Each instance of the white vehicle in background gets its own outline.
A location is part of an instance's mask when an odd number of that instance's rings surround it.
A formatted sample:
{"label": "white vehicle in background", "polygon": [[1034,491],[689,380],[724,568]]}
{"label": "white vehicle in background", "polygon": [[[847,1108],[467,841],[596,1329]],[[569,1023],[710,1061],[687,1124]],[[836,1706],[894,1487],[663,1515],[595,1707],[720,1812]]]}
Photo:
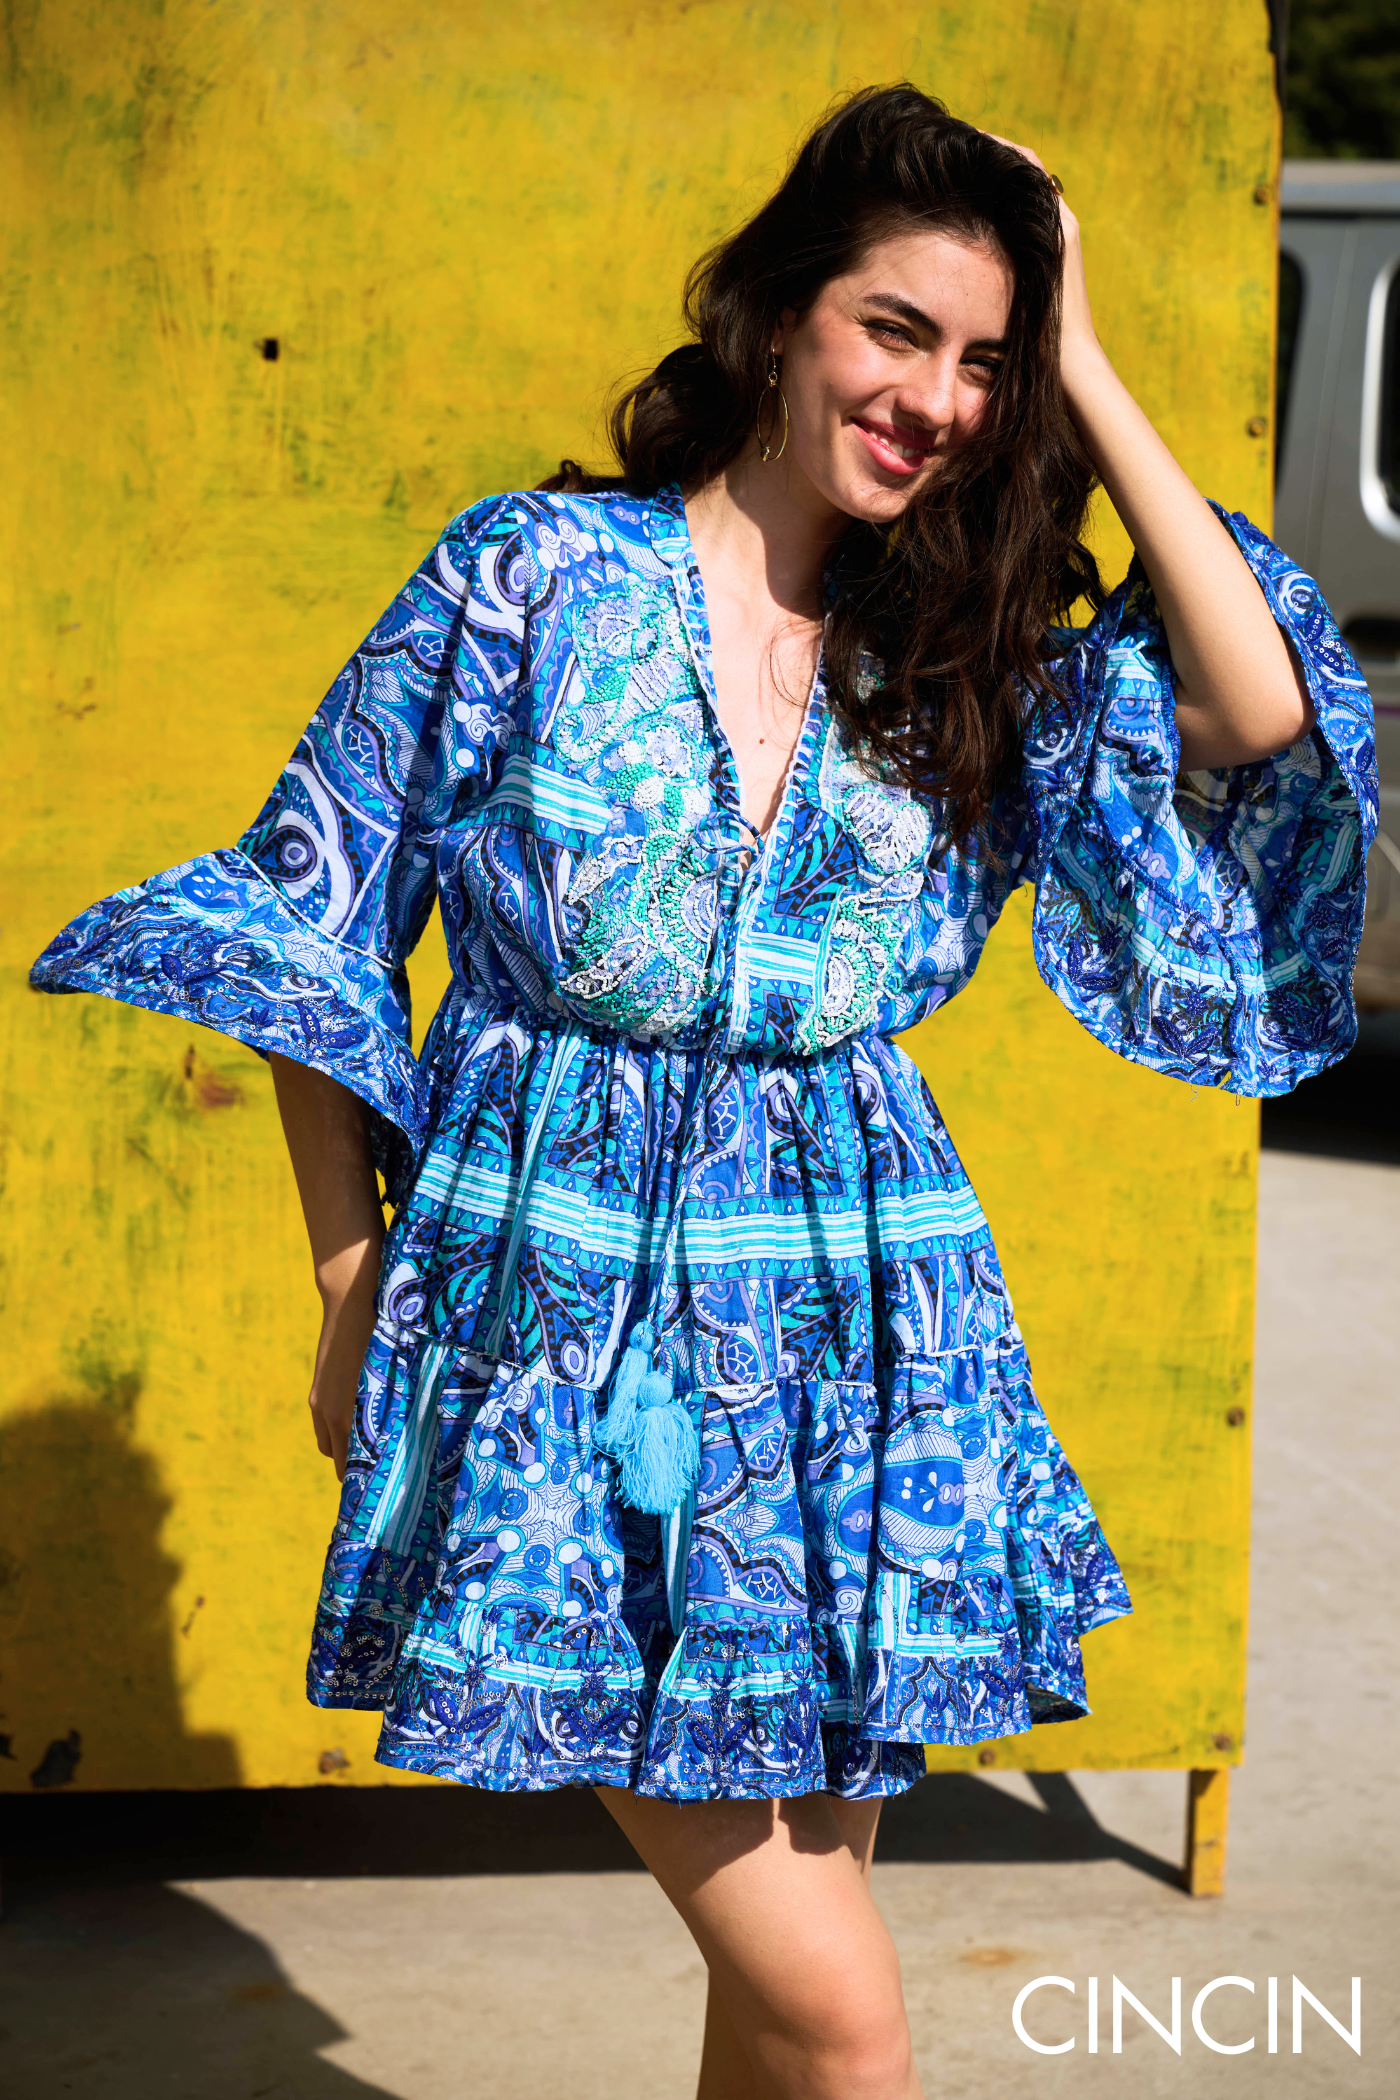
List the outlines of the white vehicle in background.
{"label": "white vehicle in background", "polygon": [[1367,922],[1355,982],[1362,1009],[1400,1008],[1400,162],[1284,161],[1281,195],[1278,373],[1274,539],[1317,580],[1370,686],[1375,705],[1381,796],[1381,834],[1369,860]]}

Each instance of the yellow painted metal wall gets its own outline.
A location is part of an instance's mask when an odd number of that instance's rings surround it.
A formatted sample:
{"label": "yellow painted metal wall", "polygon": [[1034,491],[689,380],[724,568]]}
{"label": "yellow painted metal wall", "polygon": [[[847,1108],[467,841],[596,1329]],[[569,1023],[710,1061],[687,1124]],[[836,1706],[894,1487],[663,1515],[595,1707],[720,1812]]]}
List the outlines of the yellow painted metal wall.
{"label": "yellow painted metal wall", "polygon": [[[1100,329],[1129,381],[1202,487],[1267,522],[1267,444],[1245,426],[1270,411],[1274,228],[1275,116],[1263,0],[1003,0],[999,7],[872,0],[843,8],[778,0],[534,0],[425,9],[397,1],[37,0],[11,14],[0,143],[7,747],[3,1006],[8,1175],[0,1473],[1,1784],[24,1789],[50,1741],[79,1732],[78,1787],[312,1783],[337,1748],[341,1784],[373,1781],[371,1716],[314,1713],[301,1698],[304,1647],[335,1490],[303,1413],[316,1310],[265,1065],[224,1040],[96,999],[30,996],[24,967],[59,924],[102,892],[237,836],[341,663],[452,512],[484,492],[534,481],[564,452],[591,454],[606,385],[672,342],[684,266],[766,192],[800,130],[838,89],[908,74],[971,119],[1038,145],[1083,217]],[[970,994],[911,1038],[990,1210],[1046,1401],[1124,1560],[1139,1613],[1088,1644],[1096,1718],[997,1749],[1005,1764],[1204,1764],[1237,1756],[1242,1722],[1255,1111],[1126,1067],[1080,1033],[1036,981],[1021,907],[1010,911]],[[421,1023],[443,977],[432,940],[416,967]],[[1126,555],[1108,518],[1100,540],[1115,576]]]}

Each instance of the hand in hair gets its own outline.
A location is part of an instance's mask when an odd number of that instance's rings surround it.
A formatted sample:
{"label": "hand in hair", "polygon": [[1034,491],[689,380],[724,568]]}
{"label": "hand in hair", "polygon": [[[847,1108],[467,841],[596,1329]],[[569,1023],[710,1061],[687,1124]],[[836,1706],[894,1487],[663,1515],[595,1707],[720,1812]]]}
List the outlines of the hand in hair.
{"label": "hand in hair", "polygon": [[1061,365],[1063,371],[1067,361],[1071,364],[1084,353],[1102,353],[1092,317],[1079,223],[1054,177],[1034,150],[994,133],[988,133],[1000,144],[1009,147],[1032,163],[1058,191],[1059,215],[1064,241],[1060,323]]}
{"label": "hand in hair", "polygon": [[[1300,671],[1245,559],[1113,369],[1093,326],[1078,223],[1061,195],[1064,260],[1061,335],[1061,378],[1069,411],[1150,580],[1162,614],[1176,678],[1176,712],[1184,770],[1234,765],[1271,756],[1293,743],[1311,727],[1314,713]],[[1001,139],[1043,171],[1045,165],[1031,149]]]}

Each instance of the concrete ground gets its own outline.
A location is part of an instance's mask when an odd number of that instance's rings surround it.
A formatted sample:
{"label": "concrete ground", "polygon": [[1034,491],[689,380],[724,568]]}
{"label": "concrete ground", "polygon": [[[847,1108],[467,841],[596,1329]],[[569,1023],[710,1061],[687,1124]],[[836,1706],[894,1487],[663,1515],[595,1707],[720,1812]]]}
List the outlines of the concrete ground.
{"label": "concrete ground", "polygon": [[[1396,1749],[1397,1628],[1393,1610],[1399,1334],[1400,1168],[1273,1152],[1262,1159],[1255,1540],[1248,1762],[1234,1778],[1227,1896],[1193,1904],[1173,1883],[1182,1841],[1183,1775],[1155,1773],[931,1779],[892,1815],[875,1889],[899,1945],[925,2090],[961,2100],[1038,2096],[1375,2097],[1400,2093],[1396,1974],[1400,1836],[1391,1778]],[[472,2100],[483,2094],[689,2100],[705,1978],[686,1934],[587,1796],[472,1805],[471,1873],[443,1822],[442,1795],[385,1794],[348,1842],[358,1870],[331,1880],[311,1869],[332,1857],[304,1811],[250,1804],[266,1825],[252,1852],[279,1871],[241,1879],[209,1843],[166,1831],[146,1870],[200,1874],[166,1882],[102,1870],[98,1836],[87,1859],[16,1874],[0,1939],[0,2088],[9,2100],[51,2100],[63,2093],[114,2100]],[[1111,2053],[1113,1972],[1167,2025],[1174,1975],[1183,1979],[1181,2056],[1127,2007],[1121,2056]],[[1305,2004],[1302,2054],[1292,2053],[1293,1975],[1348,2025],[1351,1976],[1362,1977],[1362,2054]],[[1078,2037],[1069,2053],[1038,2056],[1013,2035],[1010,2008],[1022,1985],[1046,1974],[1075,1980],[1078,1992],[1040,1991],[1025,2017],[1042,2042]],[[1221,1989],[1205,2013],[1214,2038],[1254,2050],[1215,2054],[1191,2031],[1190,2004],[1203,1984],[1226,1975],[1254,1981],[1256,1994]],[[535,1870],[564,1817],[577,1872]],[[1100,2053],[1085,2051],[1088,1977],[1101,1979]],[[1278,2053],[1266,2051],[1266,1978],[1279,1977]],[[266,1818],[296,1814],[296,1835],[269,1836]],[[315,1815],[357,1812],[342,1793]]]}

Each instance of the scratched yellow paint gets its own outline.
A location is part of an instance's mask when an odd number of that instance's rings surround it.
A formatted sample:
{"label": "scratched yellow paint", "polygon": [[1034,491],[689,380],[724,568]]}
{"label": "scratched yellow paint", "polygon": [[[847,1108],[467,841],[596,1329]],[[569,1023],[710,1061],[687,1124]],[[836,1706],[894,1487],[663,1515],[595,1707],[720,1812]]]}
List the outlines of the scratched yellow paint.
{"label": "scratched yellow paint", "polygon": [[[316,1312],[265,1066],[224,1040],[96,999],[29,996],[24,966],[60,923],[100,893],[238,834],[340,663],[455,508],[591,450],[606,385],[671,342],[683,267],[771,186],[799,129],[840,88],[908,73],[971,118],[1039,145],[1085,219],[1100,328],[1130,382],[1203,487],[1266,520],[1268,447],[1244,426],[1270,409],[1273,212],[1253,196],[1277,165],[1264,6],[1245,0],[1003,0],[1001,7],[540,0],[425,10],[394,0],[265,8],[194,0],[41,0],[13,18],[0,131],[7,755],[4,1072],[9,1136],[0,1494],[4,1503],[0,1783],[23,1790],[51,1742],[78,1734],[77,1787],[309,1784],[338,1749],[337,1784],[373,1781],[371,1716],[317,1714],[301,1698],[304,1645],[335,1493],[302,1411]],[[1234,1758],[1242,1730],[1248,1430],[1226,1420],[1248,1404],[1255,1112],[1126,1067],[1080,1033],[1034,978],[1024,910],[1012,910],[968,996],[912,1039],[994,1220],[1045,1398],[1125,1561],[1139,1615],[1088,1643],[1096,1718],[998,1751],[1002,1763],[1201,1764]],[[421,1021],[443,978],[435,939],[415,969]],[[1121,574],[1122,536],[1102,519],[1101,546]]]}

